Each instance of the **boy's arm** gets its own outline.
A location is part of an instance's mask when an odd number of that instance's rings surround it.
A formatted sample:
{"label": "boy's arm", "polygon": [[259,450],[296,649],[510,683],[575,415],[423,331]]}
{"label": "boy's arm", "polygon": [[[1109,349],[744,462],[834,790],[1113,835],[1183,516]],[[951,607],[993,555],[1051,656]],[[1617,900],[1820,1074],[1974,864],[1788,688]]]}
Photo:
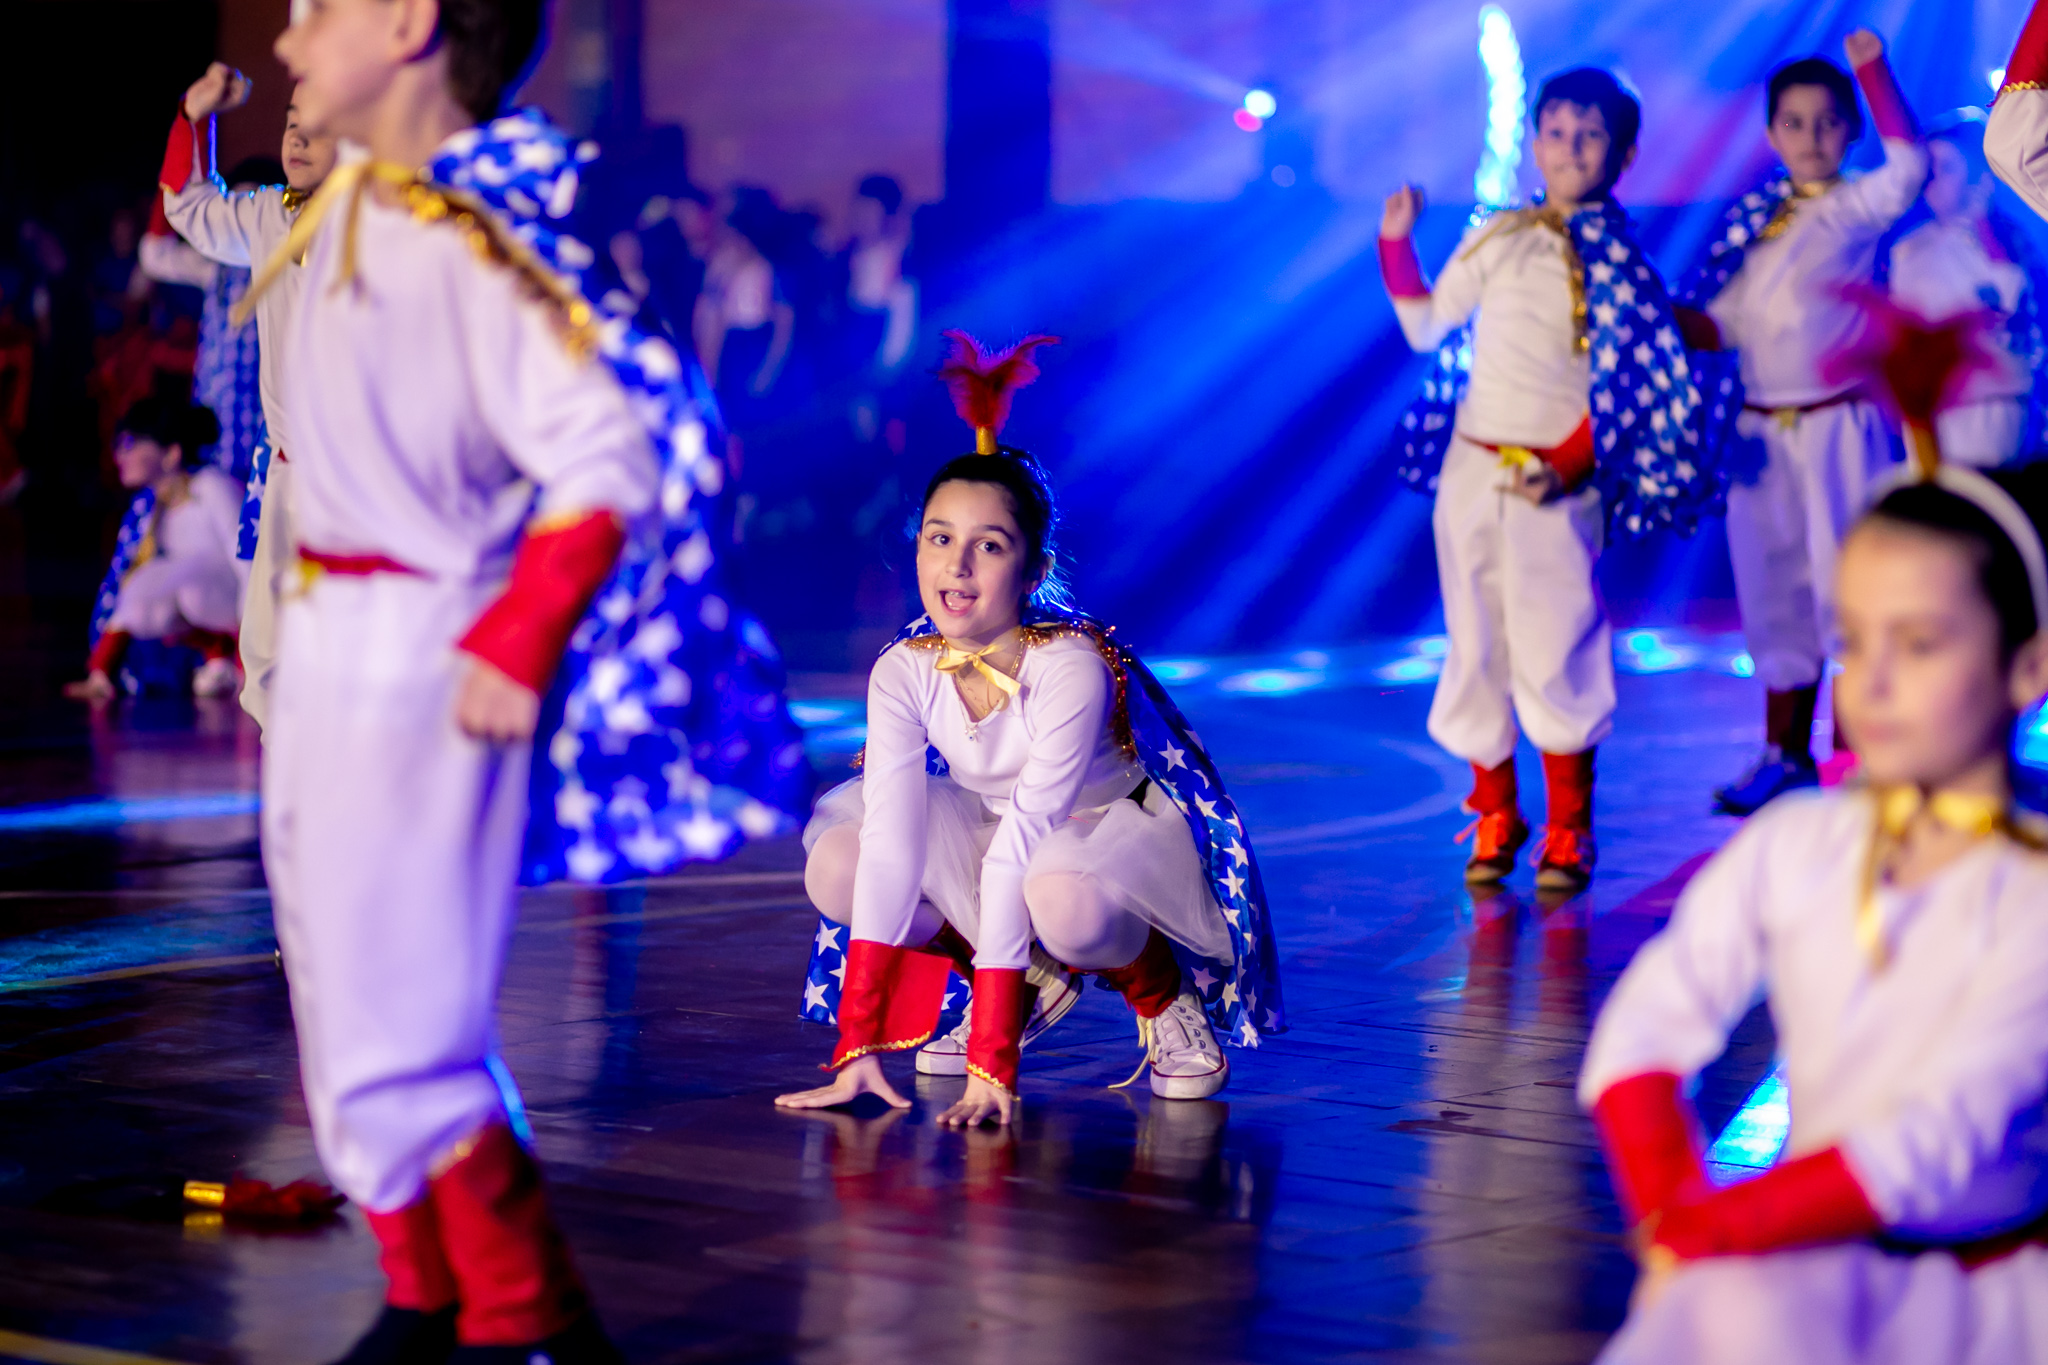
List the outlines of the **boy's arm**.
{"label": "boy's arm", "polygon": [[1902,96],[1880,40],[1865,31],[1851,36],[1848,46],[1857,81],[1870,108],[1872,122],[1881,140],[1886,159],[1881,167],[1843,186],[1841,196],[1859,219],[1878,232],[1888,228],[1914,206],[1928,175],[1929,158],[1916,124]]}
{"label": "boy's arm", "polygon": [[2029,204],[2036,213],[2048,218],[2048,0],[2037,0],[2008,63],[2004,84],[1993,105],[1985,133],[1985,154],[1994,172]]}
{"label": "boy's arm", "polygon": [[224,64],[215,62],[187,91],[170,132],[160,176],[164,213],[172,228],[206,258],[224,265],[250,267],[260,263],[265,241],[278,239],[288,229],[280,193],[228,196],[216,175],[213,120],[216,112],[236,108],[247,100],[250,87],[246,78]]}
{"label": "boy's arm", "polygon": [[1433,288],[1425,277],[1413,243],[1412,231],[1421,209],[1421,192],[1406,186],[1388,199],[1377,246],[1382,276],[1403,333],[1412,350],[1422,354],[1431,351],[1469,318],[1477,303],[1479,276],[1461,245]]}

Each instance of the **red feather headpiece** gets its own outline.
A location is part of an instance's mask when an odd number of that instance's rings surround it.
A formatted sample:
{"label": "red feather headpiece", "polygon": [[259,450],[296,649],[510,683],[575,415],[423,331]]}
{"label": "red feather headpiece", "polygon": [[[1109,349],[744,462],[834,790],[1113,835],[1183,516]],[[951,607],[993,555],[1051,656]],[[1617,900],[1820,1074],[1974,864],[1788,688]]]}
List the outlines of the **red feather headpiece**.
{"label": "red feather headpiece", "polygon": [[1910,447],[1922,478],[1932,478],[1941,461],[1934,433],[1936,412],[1957,400],[1964,384],[1976,371],[1996,366],[1987,336],[1999,320],[1987,310],[1976,310],[1937,324],[1903,307],[1873,287],[1851,290],[1849,297],[1862,309],[1867,324],[1860,339],[1823,361],[1822,378],[1832,384],[1854,379],[1868,383],[1892,406],[1906,427]]}
{"label": "red feather headpiece", "polygon": [[989,353],[965,331],[949,330],[942,334],[954,344],[950,356],[936,373],[947,384],[959,415],[977,431],[977,453],[990,454],[996,451],[996,434],[1007,420],[1015,391],[1036,379],[1040,372],[1030,353],[1040,346],[1059,342],[1059,337],[1041,334],[1030,335],[1004,351]]}

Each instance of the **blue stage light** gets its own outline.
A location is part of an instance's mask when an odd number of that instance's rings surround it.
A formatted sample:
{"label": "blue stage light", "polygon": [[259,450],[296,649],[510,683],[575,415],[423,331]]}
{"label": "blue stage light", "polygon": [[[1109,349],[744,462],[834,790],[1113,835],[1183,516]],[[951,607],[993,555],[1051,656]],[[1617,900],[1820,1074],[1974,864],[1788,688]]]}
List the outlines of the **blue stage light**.
{"label": "blue stage light", "polygon": [[1758,1084],[1709,1149],[1706,1158],[1710,1172],[1725,1183],[1771,1167],[1782,1150],[1789,1128],[1789,1094],[1781,1072],[1775,1069]]}
{"label": "blue stage light", "polygon": [[1516,173],[1522,154],[1527,87],[1519,43],[1509,16],[1496,4],[1486,4],[1480,11],[1479,53],[1488,83],[1488,105],[1485,149],[1473,183],[1480,206],[1499,208],[1512,204],[1519,198]]}
{"label": "blue stage light", "polygon": [[257,792],[223,792],[124,798],[105,797],[0,810],[0,832],[11,833],[57,830],[90,830],[182,819],[232,817],[256,814],[261,804]]}
{"label": "blue stage light", "polygon": [[2003,67],[1990,69],[1986,74],[1986,79],[1994,95],[2004,87],[2007,68]]}

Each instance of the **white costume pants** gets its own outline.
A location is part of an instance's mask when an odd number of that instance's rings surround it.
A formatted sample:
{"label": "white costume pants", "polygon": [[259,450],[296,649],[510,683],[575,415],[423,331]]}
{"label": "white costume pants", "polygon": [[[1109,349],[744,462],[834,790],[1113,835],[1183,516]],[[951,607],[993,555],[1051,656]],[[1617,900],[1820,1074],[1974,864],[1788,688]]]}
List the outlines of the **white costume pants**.
{"label": "white costume pants", "polygon": [[257,539],[242,616],[239,644],[244,679],[240,705],[261,727],[268,728],[270,694],[276,662],[277,614],[287,572],[293,568],[296,556],[287,503],[291,481],[290,467],[280,451],[272,456],[261,501]]}
{"label": "white costume pants", "polygon": [[2022,399],[2010,398],[1970,403],[1939,412],[1936,416],[1936,431],[1945,460],[1978,468],[1994,467],[2011,461],[2019,455],[2024,432],[2026,409]]}
{"label": "white costume pants", "polygon": [[1967,1270],[1950,1254],[1893,1255],[1865,1244],[1703,1259],[1683,1267],[1647,1309],[1633,1313],[1599,1358],[1600,1365],[1754,1365],[1765,1361],[1828,1365],[2048,1365],[2048,1250],[2036,1245],[1975,1270]]}
{"label": "white costume pants", "polygon": [[529,745],[488,745],[461,734],[452,714],[466,659],[453,646],[490,596],[484,588],[381,572],[361,577],[323,574],[303,593],[284,600],[264,769],[263,850],[300,1044],[302,1075],[317,1148],[333,1181],[369,1211],[392,1212],[417,1198],[437,1157],[504,1110],[491,1070],[494,1004],[514,915],[517,863],[528,803]]}
{"label": "white costume pants", "polygon": [[1819,683],[1833,639],[1834,570],[1841,540],[1867,504],[1872,488],[1895,458],[1893,439],[1876,405],[1855,400],[1799,414],[1788,426],[1774,415],[1749,412],[1738,422],[1738,435],[1762,444],[1749,446],[1753,469],[1738,474],[1728,493],[1727,534],[1744,631],[1757,678],[1769,690],[1784,691]]}
{"label": "white costume pants", "polygon": [[1593,747],[1611,732],[1616,697],[1611,632],[1594,582],[1594,567],[1604,542],[1604,516],[1599,493],[1590,487],[1541,506],[1501,489],[1502,469],[1497,454],[1455,436],[1444,460],[1432,518],[1449,645],[1428,720],[1430,737],[1455,756],[1484,767],[1495,767],[1513,755],[1519,726],[1541,752],[1567,754]]}

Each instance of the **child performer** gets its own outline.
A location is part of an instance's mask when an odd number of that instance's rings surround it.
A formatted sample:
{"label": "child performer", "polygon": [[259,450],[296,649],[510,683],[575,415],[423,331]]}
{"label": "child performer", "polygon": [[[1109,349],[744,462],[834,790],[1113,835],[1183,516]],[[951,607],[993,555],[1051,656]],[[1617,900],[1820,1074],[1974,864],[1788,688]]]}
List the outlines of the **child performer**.
{"label": "child performer", "polygon": [[[188,89],[170,133],[160,178],[165,216],[176,232],[208,259],[232,267],[254,267],[270,259],[286,239],[303,204],[331,172],[337,154],[334,137],[309,135],[295,100],[289,109],[280,153],[288,183],[229,194],[213,167],[214,115],[241,107],[249,98],[252,83],[239,72],[217,61]],[[284,452],[292,448],[284,405],[283,336],[298,296],[299,270],[292,269],[268,288],[255,308],[259,350],[259,382],[266,433],[265,445],[257,451],[251,482],[260,496],[261,514],[253,550],[241,648],[244,669],[243,706],[260,726],[267,722],[269,682],[275,662],[275,618],[278,597],[289,558],[290,529],[285,514],[290,482]]]}
{"label": "child performer", "polygon": [[[1611,732],[1615,693],[1610,630],[1593,578],[1608,525],[1632,534],[1665,524],[1685,531],[1714,498],[1714,478],[1702,454],[1701,426],[1708,414],[1661,281],[1631,236],[1612,186],[1635,156],[1641,108],[1610,72],[1577,68],[1546,81],[1536,100],[1534,158],[1546,184],[1539,206],[1496,215],[1468,232],[1433,287],[1424,279],[1410,238],[1422,199],[1408,187],[1388,199],[1379,240],[1383,275],[1406,339],[1418,351],[1440,350],[1439,368],[1406,418],[1405,480],[1435,493],[1433,525],[1450,644],[1428,721],[1431,738],[1473,766],[1474,788],[1465,808],[1478,817],[1468,881],[1498,882],[1530,835],[1519,809],[1514,761],[1519,724],[1542,754],[1549,812],[1537,883],[1552,890],[1584,887],[1595,863],[1592,801],[1595,746]],[[1470,380],[1457,372],[1457,358],[1469,352]],[[1469,347],[1451,338],[1470,321]]]}
{"label": "child performer", "polygon": [[[1920,479],[1894,488],[1849,533],[1837,566],[1842,656],[1835,701],[1856,738],[1864,783],[1785,799],[1751,821],[1687,887],[1667,928],[1636,955],[1600,1014],[1581,1074],[1580,1099],[1595,1114],[1645,1271],[1630,1318],[1603,1358],[1610,1362],[2008,1362],[2048,1360],[2048,1149],[2040,1140],[2048,1125],[2048,867],[2039,819],[2013,810],[2010,766],[2016,721],[2048,692],[2048,555],[2041,544],[2048,489],[2038,467],[1990,476],[1939,462],[1933,394],[1944,376],[1922,345],[1904,347],[1902,374],[1928,380],[1907,420]],[[1760,993],[1768,1000],[1793,1101],[1787,1156],[1762,1176],[1718,1189],[1706,1179],[1683,1086],[1714,1057]],[[1917,337],[1953,346],[1960,329]]]}
{"label": "child performer", "polygon": [[[1737,473],[1728,491],[1728,535],[1738,600],[1756,677],[1766,687],[1766,751],[1747,774],[1715,793],[1722,811],[1747,815],[1779,794],[1819,782],[1811,741],[1819,689],[1833,626],[1833,562],[1842,533],[1865,501],[1873,478],[1894,460],[1893,438],[1876,403],[1855,386],[1831,382],[1820,370],[1823,358],[1854,341],[1861,313],[1850,293],[1872,281],[1879,241],[1916,201],[1928,163],[1876,35],[1861,29],[1844,42],[1856,81],[1823,57],[1808,57],[1777,68],[1768,82],[1767,137],[1786,173],[1737,202],[1705,265],[1677,291],[1698,342],[1737,350],[1746,406],[1736,432],[1761,446],[1752,473]],[[1860,178],[1841,175],[1845,151],[1864,129],[1856,85],[1861,84],[1884,149],[1884,166]]]}
{"label": "child performer", "polygon": [[1888,258],[1892,298],[1924,318],[1939,321],[1986,309],[2001,321],[1999,332],[1986,337],[1992,361],[1968,379],[1954,405],[1936,416],[1944,459],[1977,467],[1997,466],[2017,457],[2026,437],[2042,342],[2036,299],[2028,273],[2019,260],[2018,236],[1992,207],[1993,178],[1985,157],[1985,114],[1964,108],[1939,121],[1926,135],[1930,174],[1923,194],[1924,218],[1893,242]]}
{"label": "child performer", "polygon": [[[772,642],[720,595],[700,502],[721,479],[679,356],[591,291],[592,250],[562,230],[592,148],[576,145],[533,112],[491,118],[539,45],[543,0],[330,0],[309,8],[278,41],[306,132],[360,142],[367,155],[337,167],[251,285],[250,302],[294,269],[305,273],[286,341],[298,586],[284,598],[264,779],[264,847],[317,1147],[334,1181],[367,1212],[389,1281],[386,1309],[350,1361],[615,1362],[552,1217],[536,1161],[511,1131],[492,1034],[532,788],[555,798],[531,820],[575,841],[544,843],[586,881],[723,855],[741,835],[773,832],[790,822],[728,777],[766,783],[730,741],[783,711],[775,694],[745,692],[740,635],[771,656]],[[799,746],[762,755],[769,775],[805,777]]]}
{"label": "child performer", "polygon": [[1074,987],[1042,960],[1034,981],[1034,939],[1060,964],[1097,975],[1122,993],[1137,1015],[1157,1097],[1203,1099],[1224,1087],[1229,1069],[1210,1026],[1213,1018],[1248,1046],[1282,1025],[1275,956],[1256,861],[1213,766],[1150,673],[1096,621],[1056,607],[1055,508],[1041,468],[1025,453],[995,443],[1014,388],[1037,375],[1028,354],[1044,336],[989,359],[963,334],[949,333],[957,347],[943,374],[977,436],[976,453],[952,459],[930,480],[920,518],[915,572],[926,614],[885,651],[871,675],[864,775],[826,794],[807,832],[806,886],[829,920],[850,925],[831,1085],[777,1098],[785,1108],[826,1108],[873,1092],[898,1109],[909,1105],[883,1074],[880,1053],[916,1047],[931,1037],[952,967],[972,972],[972,1007],[964,1043],[967,1091],[940,1119],[958,1127],[1017,1118],[1018,1053],[1038,991],[1053,989],[1063,1009]]}
{"label": "child performer", "polygon": [[137,494],[122,529],[93,621],[93,641],[86,680],[65,686],[66,696],[97,702],[112,699],[123,660],[134,640],[192,645],[204,660],[190,679],[195,696],[218,696],[232,691],[235,683],[234,644],[244,586],[242,567],[234,553],[242,490],[230,477],[200,458],[220,434],[211,410],[161,393],[134,403],[117,423],[114,456],[123,484]]}

